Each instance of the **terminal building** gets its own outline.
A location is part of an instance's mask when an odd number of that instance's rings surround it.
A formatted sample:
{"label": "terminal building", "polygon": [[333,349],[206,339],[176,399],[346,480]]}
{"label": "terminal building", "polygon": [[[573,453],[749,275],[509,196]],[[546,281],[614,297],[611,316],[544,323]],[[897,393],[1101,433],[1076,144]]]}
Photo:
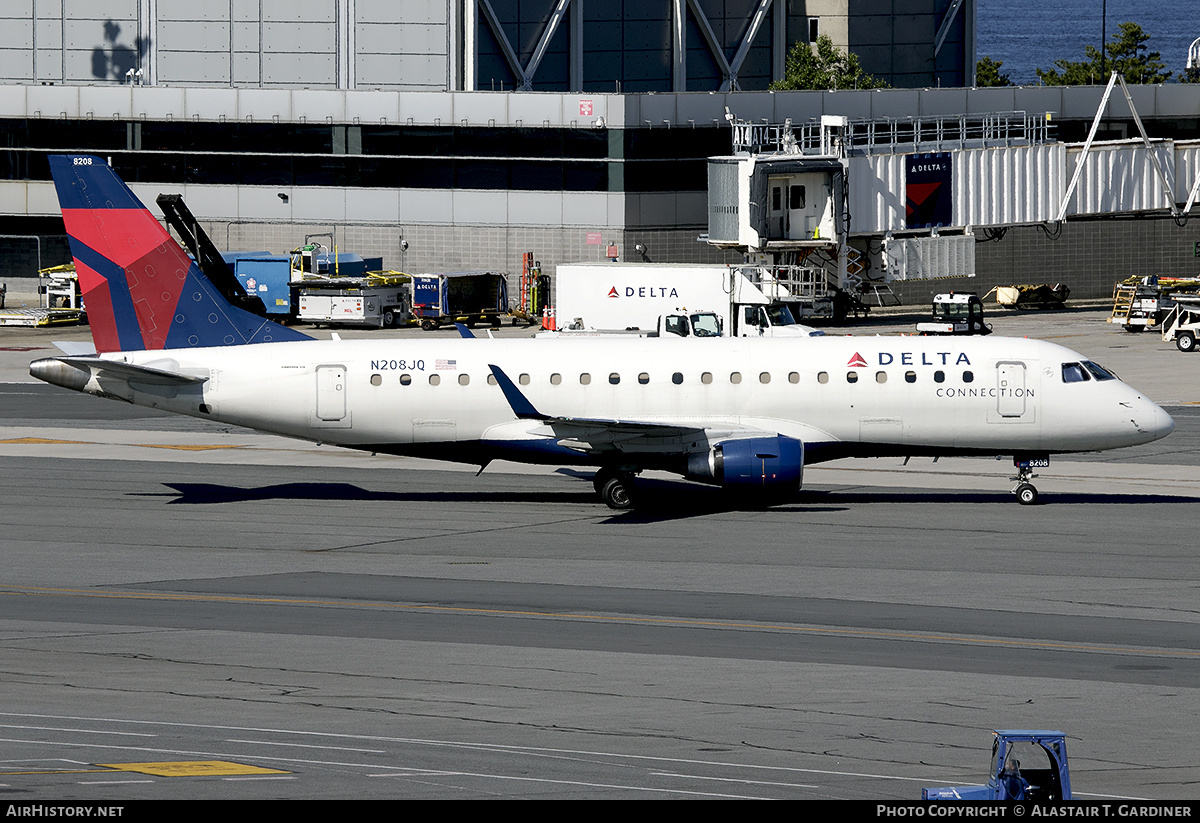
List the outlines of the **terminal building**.
{"label": "terminal building", "polygon": [[[4,216],[2,276],[27,276],[68,256],[46,156],[78,151],[105,157],[151,208],[158,193],[180,193],[217,243],[227,249],[289,250],[310,234],[333,234],[339,246],[410,272],[519,268],[522,253],[531,250],[549,272],[557,263],[605,260],[613,244],[624,261],[741,263],[740,250],[704,241],[710,226],[708,159],[733,152],[732,121],[804,124],[831,117],[900,130],[916,117],[925,121],[1050,116],[1047,140],[1080,141],[1087,134],[1103,88],[971,88],[975,60],[973,0],[912,0],[900,15],[884,0],[663,0],[653,3],[587,0],[427,0],[400,4],[380,0],[19,0],[0,7],[0,20],[13,35],[0,49],[0,211]],[[1195,227],[1152,198],[1131,214],[1117,200],[1110,214],[1047,224],[1049,210],[1020,212],[1037,218],[974,226],[976,289],[1036,279],[1069,281],[1077,296],[1108,296],[1114,281],[1135,274],[1196,274]],[[1137,110],[1170,166],[1176,201],[1182,203],[1197,169],[1186,143],[1200,137],[1200,86],[1133,87]],[[783,74],[787,49],[821,35],[858,55],[865,70],[894,86],[888,90],[769,91]],[[869,209],[847,209],[844,218],[870,275],[886,232],[877,216],[893,206],[881,189]],[[1101,125],[1100,138],[1119,140],[1138,136],[1128,106],[1114,98]],[[892,149],[895,155],[940,151],[937,138]],[[898,287],[905,298],[924,300],[924,284]],[[1020,195],[1037,199],[1038,180]]]}

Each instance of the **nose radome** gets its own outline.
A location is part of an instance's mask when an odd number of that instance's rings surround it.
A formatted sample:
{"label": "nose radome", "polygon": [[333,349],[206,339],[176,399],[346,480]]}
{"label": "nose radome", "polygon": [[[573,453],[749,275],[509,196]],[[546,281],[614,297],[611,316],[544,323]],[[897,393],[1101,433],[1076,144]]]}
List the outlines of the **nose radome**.
{"label": "nose radome", "polygon": [[1173,432],[1176,426],[1175,422],[1171,416],[1161,407],[1156,404],[1154,406],[1154,432],[1157,438],[1165,437]]}

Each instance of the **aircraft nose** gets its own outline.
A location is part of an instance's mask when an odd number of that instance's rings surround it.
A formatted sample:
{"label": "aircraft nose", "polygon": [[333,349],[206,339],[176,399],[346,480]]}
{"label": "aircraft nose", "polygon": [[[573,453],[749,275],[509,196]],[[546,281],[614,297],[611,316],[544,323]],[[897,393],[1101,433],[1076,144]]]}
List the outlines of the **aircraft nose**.
{"label": "aircraft nose", "polygon": [[1154,416],[1152,425],[1156,439],[1165,437],[1173,432],[1176,426],[1175,422],[1171,416],[1161,407],[1154,403]]}
{"label": "aircraft nose", "polygon": [[1149,437],[1148,442],[1166,437],[1174,431],[1176,425],[1174,419],[1161,407],[1144,396],[1139,398],[1141,402],[1135,405],[1135,413],[1133,421],[1139,432]]}

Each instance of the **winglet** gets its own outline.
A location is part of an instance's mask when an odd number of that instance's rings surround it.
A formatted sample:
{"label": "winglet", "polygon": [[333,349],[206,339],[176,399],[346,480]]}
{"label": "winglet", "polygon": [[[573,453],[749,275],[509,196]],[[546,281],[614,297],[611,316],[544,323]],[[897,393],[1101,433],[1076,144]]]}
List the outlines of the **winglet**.
{"label": "winglet", "polygon": [[507,375],[497,366],[493,364],[488,364],[490,369],[515,415],[520,419],[549,420],[549,416],[539,413]]}
{"label": "winglet", "polygon": [[476,339],[476,336],[463,323],[455,322],[454,325],[462,338],[467,339]]}

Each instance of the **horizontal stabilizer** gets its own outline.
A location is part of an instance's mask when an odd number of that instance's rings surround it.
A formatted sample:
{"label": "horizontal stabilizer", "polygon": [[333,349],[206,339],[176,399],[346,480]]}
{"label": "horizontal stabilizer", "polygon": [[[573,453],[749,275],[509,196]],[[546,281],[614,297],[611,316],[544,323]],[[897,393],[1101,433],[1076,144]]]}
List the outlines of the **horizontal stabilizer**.
{"label": "horizontal stabilizer", "polygon": [[80,356],[93,355],[97,354],[94,344],[90,342],[80,341],[52,341],[52,344],[64,354],[68,356]]}
{"label": "horizontal stabilizer", "polygon": [[150,385],[174,386],[203,384],[209,377],[182,373],[168,369],[133,364],[121,361],[95,357],[60,357],[58,358],[45,358],[31,363],[30,371],[33,376],[62,386],[62,382],[51,379],[55,371],[63,370],[54,364],[63,364],[76,370],[97,372],[102,375],[106,374]]}

